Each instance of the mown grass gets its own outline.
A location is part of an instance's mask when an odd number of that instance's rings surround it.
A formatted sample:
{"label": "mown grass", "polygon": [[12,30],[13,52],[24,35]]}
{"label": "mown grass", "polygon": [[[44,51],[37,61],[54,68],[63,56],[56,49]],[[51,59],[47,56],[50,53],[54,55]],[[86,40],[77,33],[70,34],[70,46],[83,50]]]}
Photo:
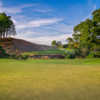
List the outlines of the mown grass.
{"label": "mown grass", "polygon": [[0,59],[0,100],[100,100],[100,59],[87,59],[81,60],[83,59],[67,60],[32,60],[20,61],[8,59]]}
{"label": "mown grass", "polygon": [[51,55],[56,54],[58,54],[65,55],[65,51],[64,50],[56,49],[51,49],[53,50],[48,50],[40,51],[28,52],[23,53],[22,55],[30,55],[34,54],[39,55],[48,55],[53,54]]}
{"label": "mown grass", "polygon": [[12,62],[16,64],[17,63],[22,63],[29,64],[40,63],[43,64],[41,63],[48,64],[65,64],[78,65],[84,65],[88,64],[86,65],[90,64],[93,65],[91,64],[95,65],[99,64],[100,66],[100,59],[98,58],[93,59],[95,58],[93,58],[89,59],[91,58],[87,59],[48,59],[50,60],[46,59],[48,60],[44,59],[35,59],[21,60],[7,59],[0,59],[0,63],[5,63],[6,61],[7,64]]}

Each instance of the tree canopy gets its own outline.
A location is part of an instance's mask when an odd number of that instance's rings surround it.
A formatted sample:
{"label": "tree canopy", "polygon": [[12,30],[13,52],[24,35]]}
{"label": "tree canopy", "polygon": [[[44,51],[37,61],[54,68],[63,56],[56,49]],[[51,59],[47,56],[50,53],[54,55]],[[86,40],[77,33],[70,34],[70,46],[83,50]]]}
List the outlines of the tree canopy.
{"label": "tree canopy", "polygon": [[12,21],[10,16],[6,16],[8,15],[5,13],[0,13],[0,38],[7,38],[9,36],[16,35],[15,25],[14,25],[13,21]]}
{"label": "tree canopy", "polygon": [[69,38],[67,39],[68,41],[69,48],[74,49],[79,49],[81,50],[78,50],[82,52],[78,52],[82,54],[83,52],[84,56],[85,56],[91,52],[97,53],[96,52],[96,51],[100,51],[100,9],[96,10],[92,13],[93,18],[92,16],[92,19],[87,19],[74,27],[74,35],[73,33],[72,38]]}

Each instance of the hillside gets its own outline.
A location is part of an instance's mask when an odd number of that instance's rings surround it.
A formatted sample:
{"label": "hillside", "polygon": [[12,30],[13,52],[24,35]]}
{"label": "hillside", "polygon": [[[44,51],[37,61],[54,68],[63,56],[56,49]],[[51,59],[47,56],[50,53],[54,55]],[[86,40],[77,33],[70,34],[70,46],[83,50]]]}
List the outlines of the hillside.
{"label": "hillside", "polygon": [[19,53],[28,52],[37,51],[41,51],[53,49],[55,49],[53,50],[57,49],[51,46],[42,45],[33,43],[20,39],[11,38],[9,39],[5,39],[1,40],[0,38],[0,47],[1,45],[3,49],[6,50],[7,53],[12,54]]}

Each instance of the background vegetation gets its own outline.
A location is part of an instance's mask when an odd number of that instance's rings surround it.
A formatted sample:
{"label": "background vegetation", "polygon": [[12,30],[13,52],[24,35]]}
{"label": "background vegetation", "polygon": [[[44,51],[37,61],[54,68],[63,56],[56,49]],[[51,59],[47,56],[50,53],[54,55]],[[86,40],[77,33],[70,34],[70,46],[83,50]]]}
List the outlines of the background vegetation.
{"label": "background vegetation", "polygon": [[[36,54],[40,55],[44,55],[48,54],[48,55],[52,54],[56,54],[65,55],[67,59],[68,58],[99,58],[100,56],[100,9],[97,10],[92,13],[92,17],[91,19],[87,19],[74,27],[74,32],[72,36],[72,37],[67,38],[67,44],[63,45],[60,41],[52,41],[52,46],[57,48],[59,49],[51,50],[38,51],[32,52],[28,52],[27,55],[29,54],[29,55],[33,53],[33,55]],[[11,17],[4,13],[0,13],[0,39],[1,37],[0,41],[4,39],[7,39],[9,36],[16,35],[16,31],[15,26],[12,20],[11,21]],[[3,47],[2,50],[0,50],[2,53],[0,54],[2,54],[4,50],[3,51]],[[16,56],[16,55],[17,54],[13,55]],[[18,51],[17,49],[16,51]]]}
{"label": "background vegetation", "polygon": [[96,57],[100,57],[100,9],[97,10],[92,13],[92,17],[91,19],[87,19],[74,27],[74,31],[73,29],[74,32],[72,36],[73,37],[68,37],[67,40],[68,43],[66,45],[62,46],[60,45],[62,44],[54,40],[53,42],[52,40],[52,46],[55,46],[59,48],[59,47],[62,48],[60,47],[64,48],[63,47],[67,50],[67,57],[70,58],[80,57],[83,58],[87,57],[90,58]]}

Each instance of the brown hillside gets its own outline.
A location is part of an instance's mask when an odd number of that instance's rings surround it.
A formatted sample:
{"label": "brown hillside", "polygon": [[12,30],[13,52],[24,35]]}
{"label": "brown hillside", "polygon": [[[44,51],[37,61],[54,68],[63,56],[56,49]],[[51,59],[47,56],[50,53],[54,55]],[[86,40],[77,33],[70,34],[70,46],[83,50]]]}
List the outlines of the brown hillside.
{"label": "brown hillside", "polygon": [[39,51],[52,49],[56,49],[55,48],[51,46],[41,45],[29,42],[24,40],[11,38],[9,39],[5,39],[1,40],[0,38],[0,44],[3,48],[4,49],[5,49],[7,53],[12,54],[26,52]]}

